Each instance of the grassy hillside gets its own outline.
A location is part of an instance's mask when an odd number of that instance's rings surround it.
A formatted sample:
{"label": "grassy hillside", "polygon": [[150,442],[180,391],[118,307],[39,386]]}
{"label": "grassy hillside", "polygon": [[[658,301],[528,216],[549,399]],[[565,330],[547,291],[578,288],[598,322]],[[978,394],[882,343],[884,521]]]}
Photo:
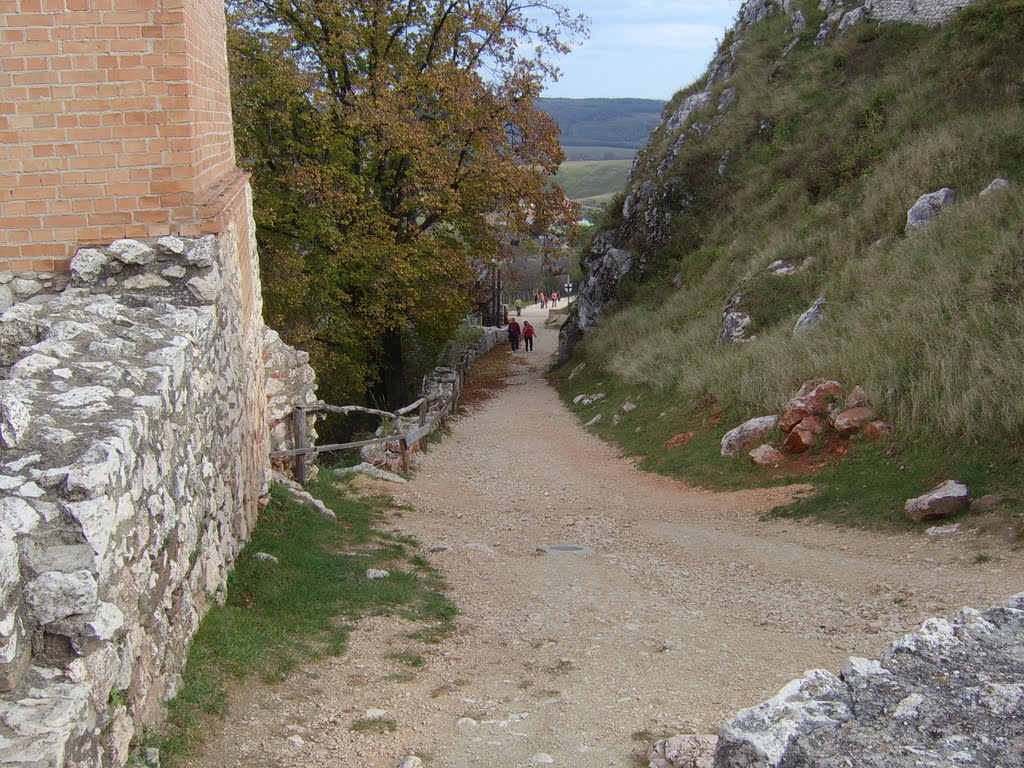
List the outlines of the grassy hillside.
{"label": "grassy hillside", "polygon": [[[813,477],[819,492],[786,512],[902,526],[902,501],[952,477],[968,483],[973,494],[1005,493],[1005,515],[1024,514],[1024,167],[1024,2],[1000,0],[971,6],[944,28],[860,23],[841,40],[820,47],[811,43],[825,14],[812,2],[796,3],[810,22],[795,48],[781,55],[792,38],[780,13],[746,31],[732,80],[738,98],[722,122],[704,138],[689,142],[657,183],[674,194],[671,234],[663,246],[647,254],[646,271],[621,287],[622,309],[585,338],[576,360],[556,376],[568,398],[583,391],[607,391],[609,398],[585,409],[584,418],[605,414],[598,431],[657,470],[717,486]],[[723,432],[753,416],[776,413],[805,379],[828,378],[863,386],[880,415],[896,425],[892,437],[876,442],[854,439],[844,459],[815,453],[771,471],[717,456]],[[754,318],[757,340],[736,348],[715,346],[724,304],[739,289]],[[906,212],[921,194],[948,186],[958,191],[959,204],[923,230],[905,235]],[[828,297],[826,321],[808,336],[793,336],[795,319],[818,296]],[[657,168],[673,139],[660,127],[642,158],[645,168]],[[770,277],[765,267],[779,259],[810,265],[802,274]],[[999,175],[1011,179],[1010,190],[982,198],[977,194]],[[627,397],[641,406],[615,427],[610,417]],[[621,194],[598,229],[619,230]],[[665,440],[702,425],[691,441],[667,450]],[[642,236],[619,233],[619,245],[642,250]],[[571,385],[564,374],[583,359],[589,366]],[[677,94],[672,106],[699,88],[698,84]]]}

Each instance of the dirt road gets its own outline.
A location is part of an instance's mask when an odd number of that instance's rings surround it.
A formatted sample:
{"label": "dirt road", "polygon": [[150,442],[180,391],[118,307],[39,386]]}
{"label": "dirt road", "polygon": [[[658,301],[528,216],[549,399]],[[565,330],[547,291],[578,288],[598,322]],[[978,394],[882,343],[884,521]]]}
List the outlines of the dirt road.
{"label": "dirt road", "polygon": [[[429,768],[571,766],[578,768],[642,765],[635,756],[660,735],[715,732],[732,712],[759,702],[810,667],[838,668],[848,655],[871,656],[931,615],[949,615],[965,605],[986,608],[1024,589],[1022,553],[972,531],[951,536],[883,535],[794,521],[759,522],[759,516],[795,489],[709,493],[641,472],[579,425],[541,378],[556,345],[556,333],[541,330],[534,353],[516,353],[508,389],[455,423],[452,435],[420,458],[414,481],[387,491],[415,509],[392,521],[396,528],[418,538],[445,576],[461,614],[456,635],[439,646],[426,646],[403,637],[411,629],[392,619],[369,619],[355,632],[347,656],[322,662],[270,691],[239,691],[232,697],[233,722],[214,738],[197,766],[391,766],[407,755],[418,755]],[[351,725],[372,709],[398,726],[394,732],[352,731]],[[412,670],[387,655],[405,651],[425,655],[426,666]],[[570,544],[591,550],[580,554],[543,554],[538,547]],[[526,318],[542,329],[542,314],[528,308]]]}

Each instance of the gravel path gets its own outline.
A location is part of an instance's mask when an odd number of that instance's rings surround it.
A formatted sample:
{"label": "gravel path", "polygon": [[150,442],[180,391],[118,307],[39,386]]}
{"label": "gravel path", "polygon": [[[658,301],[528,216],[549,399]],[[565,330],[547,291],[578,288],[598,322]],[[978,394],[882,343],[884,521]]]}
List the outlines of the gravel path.
{"label": "gravel path", "polygon": [[[982,609],[1022,590],[1023,553],[980,531],[940,537],[879,534],[795,521],[759,522],[759,516],[800,488],[711,493],[642,472],[582,428],[541,378],[557,343],[555,330],[541,330],[533,353],[516,353],[508,388],[454,423],[453,434],[420,458],[414,481],[385,490],[414,509],[391,521],[395,528],[418,538],[447,579],[450,595],[462,610],[456,635],[437,647],[406,639],[413,626],[377,617],[361,623],[344,658],[321,661],[276,688],[239,690],[232,694],[232,718],[193,766],[343,766],[385,768],[414,753],[431,768],[561,766],[580,768],[641,765],[636,756],[663,734],[716,732],[730,714],[774,694],[783,684],[813,666],[836,670],[849,655],[871,656],[930,616],[951,614],[965,604]],[[398,727],[392,732],[350,730],[371,709]],[[428,663],[416,670],[386,656],[403,651],[423,654]],[[542,554],[539,546],[576,545],[592,549],[590,554]],[[540,311],[523,312],[539,330],[544,328]]]}

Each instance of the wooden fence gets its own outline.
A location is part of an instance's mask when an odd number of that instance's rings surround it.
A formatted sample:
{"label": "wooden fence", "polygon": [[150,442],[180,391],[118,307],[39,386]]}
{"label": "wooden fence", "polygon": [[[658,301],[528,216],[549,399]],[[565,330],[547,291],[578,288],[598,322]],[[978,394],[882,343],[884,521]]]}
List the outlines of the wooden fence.
{"label": "wooden fence", "polygon": [[[322,401],[295,407],[292,413],[292,420],[295,448],[271,452],[270,458],[295,458],[295,478],[301,485],[306,482],[309,459],[323,453],[398,441],[402,459],[403,470],[408,472],[410,468],[411,448],[424,440],[455,411],[467,376],[470,360],[470,353],[466,352],[454,369],[456,374],[451,393],[445,397],[439,394],[421,397],[407,406],[392,412],[352,405],[341,406],[329,405]],[[315,446],[308,443],[307,414],[320,412],[344,414],[356,412],[379,416],[383,426],[389,423],[393,425],[394,432],[389,435],[345,443]],[[418,425],[404,434],[402,417],[418,411]],[[440,405],[431,412],[430,405],[439,401]]]}

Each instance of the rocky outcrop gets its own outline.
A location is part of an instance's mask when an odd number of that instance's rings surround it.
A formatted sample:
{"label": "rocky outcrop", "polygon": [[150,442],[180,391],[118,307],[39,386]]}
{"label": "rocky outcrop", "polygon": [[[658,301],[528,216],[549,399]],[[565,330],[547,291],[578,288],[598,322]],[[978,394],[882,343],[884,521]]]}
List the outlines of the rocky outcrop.
{"label": "rocky outcrop", "polygon": [[827,297],[819,297],[808,310],[801,314],[794,327],[793,332],[794,336],[802,336],[812,329],[818,326],[824,318],[824,306],[827,301]]}
{"label": "rocky outcrop", "polygon": [[950,188],[942,188],[940,190],[922,195],[908,211],[907,216],[906,229],[907,233],[926,225],[939,217],[943,210],[956,203],[956,192]]}
{"label": "rocky outcrop", "polygon": [[895,642],[877,661],[851,658],[838,676],[824,670],[813,670],[784,687],[774,698],[737,714],[721,730],[714,760],[714,768],[788,768],[856,765],[860,768],[919,768],[923,766],[970,766],[978,768],[1005,768],[1022,765],[1021,741],[1023,736],[1021,715],[1024,697],[1024,595],[1018,595],[1005,606],[979,612],[965,608],[954,620],[928,619],[919,631]]}
{"label": "rocky outcrop", "polygon": [[126,763],[128,746],[137,729],[157,722],[162,702],[176,693],[189,641],[209,605],[223,598],[228,571],[255,522],[267,469],[267,401],[264,393],[263,334],[256,264],[240,264],[238,236],[234,223],[219,237],[120,240],[104,248],[84,249],[72,260],[71,287],[44,300],[41,292],[0,314],[0,437],[0,674],[1,764],[15,766],[118,766]]}
{"label": "rocky outcrop", "polygon": [[611,233],[605,232],[597,236],[589,254],[583,261],[584,278],[579,293],[569,317],[560,329],[558,358],[559,364],[568,360],[582,333],[595,327],[599,319],[612,303],[622,278],[630,271],[634,263],[633,254],[629,251],[616,247]]}

